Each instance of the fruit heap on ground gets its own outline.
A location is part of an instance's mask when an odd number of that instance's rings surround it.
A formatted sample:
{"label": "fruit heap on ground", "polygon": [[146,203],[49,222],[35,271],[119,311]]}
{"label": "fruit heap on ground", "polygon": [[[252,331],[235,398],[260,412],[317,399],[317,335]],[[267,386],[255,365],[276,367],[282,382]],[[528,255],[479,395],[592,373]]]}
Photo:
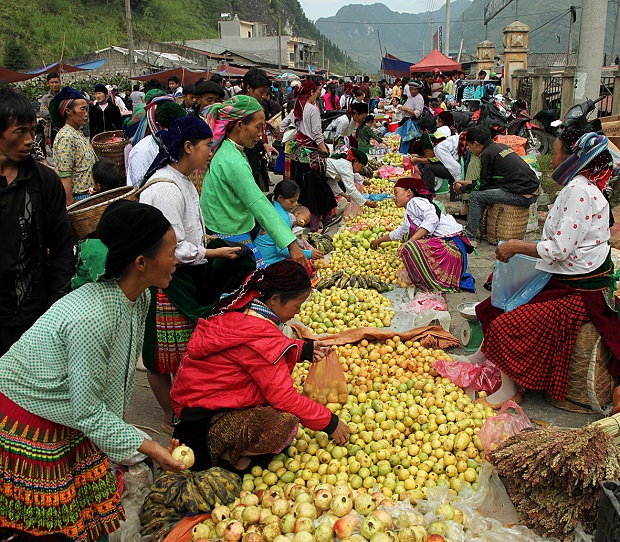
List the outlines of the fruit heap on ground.
{"label": "fruit heap on ground", "polygon": [[139,532],[144,536],[150,536],[152,540],[162,539],[172,528],[175,524],[187,514],[207,513],[216,505],[232,503],[238,496],[241,490],[241,479],[237,475],[217,467],[205,471],[193,472],[187,470],[180,473],[164,473],[157,479],[151,487],[151,491],[147,496],[141,509],[139,517],[142,528]]}
{"label": "fruit heap on ground", "polygon": [[[456,494],[469,485],[476,489],[483,448],[477,434],[485,419],[495,414],[492,409],[472,402],[465,392],[447,379],[439,377],[433,367],[435,359],[452,359],[442,350],[424,348],[417,342],[403,341],[397,336],[385,342],[363,340],[356,344],[335,347],[348,383],[348,399],[345,404],[328,403],[327,407],[347,423],[351,434],[349,442],[344,446],[336,446],[325,433],[302,428],[286,452],[278,455],[266,470],[256,466],[244,480],[243,488],[250,490],[294,482],[312,488],[320,483],[347,484],[365,492],[377,487],[385,496],[399,500],[410,498],[423,498],[427,488],[446,485]],[[304,363],[297,366],[292,375],[298,390],[302,389],[310,364]]]}
{"label": "fruit heap on ground", "polygon": [[384,164],[388,164],[396,166],[403,166],[403,160],[404,156],[398,152],[389,152],[383,156],[383,160]]}
{"label": "fruit heap on ground", "polygon": [[374,275],[378,280],[383,281],[389,285],[397,282],[398,273],[403,267],[402,261],[398,253],[398,249],[401,243],[397,241],[382,243],[378,249],[374,250],[370,248],[370,242],[386,233],[378,228],[371,230],[364,230],[356,233],[345,229],[339,234],[334,235],[334,244],[337,250],[331,254],[328,268],[322,271],[322,276],[327,277],[332,274],[342,271],[348,275]]}
{"label": "fruit heap on ground", "polygon": [[400,135],[396,134],[386,134],[383,138],[383,142],[386,146],[392,150],[396,150],[399,148],[401,139]]}
{"label": "fruit heap on ground", "polygon": [[380,177],[376,178],[366,179],[366,181],[370,181],[370,185],[365,185],[364,191],[369,194],[394,194],[394,182]]}
{"label": "fruit heap on ground", "polygon": [[340,288],[332,287],[321,291],[314,291],[306,302],[302,304],[300,312],[296,317],[316,334],[333,333],[338,333],[344,330],[362,327],[388,327],[395,313],[390,309],[390,301],[375,290],[359,288]]}
{"label": "fruit heap on ground", "polygon": [[[448,503],[438,505],[432,520],[427,521],[415,508],[414,500],[424,499],[428,488],[444,486],[450,495],[456,495],[466,487],[476,490],[483,446],[476,435],[485,419],[495,414],[492,409],[473,404],[463,390],[436,374],[432,366],[436,359],[451,359],[444,351],[423,347],[419,342],[403,341],[397,336],[384,342],[367,341],[336,347],[348,384],[348,398],[345,404],[328,403],[327,407],[347,423],[351,433],[349,442],[343,446],[335,445],[325,433],[300,428],[290,447],[283,453],[276,455],[266,469],[256,466],[244,477],[241,497],[228,506],[215,507],[211,519],[196,527],[192,540],[223,538],[230,542],[333,542],[336,538],[348,542],[442,542],[447,529],[446,521],[460,523],[467,529],[468,518],[456,507]],[[298,389],[302,389],[310,364],[297,365],[292,376]],[[398,502],[409,499],[413,505]]]}
{"label": "fruit heap on ground", "polygon": [[402,224],[404,217],[404,209],[396,207],[392,199],[387,199],[378,203],[377,207],[373,209],[367,206],[362,206],[362,211],[359,215],[346,217],[345,224],[348,227],[355,227],[355,231],[370,230],[375,234],[385,233],[387,231],[392,231]]}

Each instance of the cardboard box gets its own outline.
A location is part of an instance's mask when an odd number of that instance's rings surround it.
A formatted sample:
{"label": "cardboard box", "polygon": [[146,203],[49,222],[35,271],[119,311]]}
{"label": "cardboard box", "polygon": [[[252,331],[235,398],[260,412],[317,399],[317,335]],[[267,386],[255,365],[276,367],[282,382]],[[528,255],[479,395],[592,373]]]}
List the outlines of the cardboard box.
{"label": "cardboard box", "polygon": [[620,115],[612,115],[614,116],[602,117],[600,119],[604,133],[609,137],[620,137]]}

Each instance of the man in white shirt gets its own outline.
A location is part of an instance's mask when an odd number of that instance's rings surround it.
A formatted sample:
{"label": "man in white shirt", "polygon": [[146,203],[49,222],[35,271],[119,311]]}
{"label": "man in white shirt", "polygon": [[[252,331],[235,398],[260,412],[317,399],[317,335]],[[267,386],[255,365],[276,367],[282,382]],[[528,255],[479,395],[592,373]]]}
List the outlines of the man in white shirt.
{"label": "man in white shirt", "polygon": [[[451,184],[456,181],[460,181],[462,177],[462,171],[458,151],[459,135],[454,135],[446,138],[438,143],[434,148],[434,158],[422,158],[415,156],[411,156],[411,162],[420,165],[421,175],[429,192],[435,194],[435,178],[447,179]],[[436,129],[431,129],[430,132],[434,133]],[[421,123],[423,127],[425,123]]]}

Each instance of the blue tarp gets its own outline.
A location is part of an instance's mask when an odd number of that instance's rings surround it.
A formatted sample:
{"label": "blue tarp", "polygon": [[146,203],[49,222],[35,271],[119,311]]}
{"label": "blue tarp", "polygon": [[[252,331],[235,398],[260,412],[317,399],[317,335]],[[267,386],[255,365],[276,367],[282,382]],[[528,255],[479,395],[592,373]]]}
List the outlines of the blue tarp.
{"label": "blue tarp", "polygon": [[57,62],[39,69],[28,72],[29,74],[40,75],[51,72],[56,71],[72,72],[97,69],[106,63],[107,59],[106,58],[81,64],[69,65],[61,62]]}
{"label": "blue tarp", "polygon": [[381,70],[384,74],[389,75],[396,77],[410,77],[410,67],[414,64],[412,63],[403,61],[395,58],[383,57],[381,63]]}

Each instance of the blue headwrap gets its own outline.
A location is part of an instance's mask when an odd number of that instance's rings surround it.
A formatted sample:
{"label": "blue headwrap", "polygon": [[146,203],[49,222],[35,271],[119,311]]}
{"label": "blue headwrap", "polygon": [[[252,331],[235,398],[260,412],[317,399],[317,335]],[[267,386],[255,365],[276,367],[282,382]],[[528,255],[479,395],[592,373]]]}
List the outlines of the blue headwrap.
{"label": "blue headwrap", "polygon": [[213,133],[210,127],[203,119],[196,117],[183,117],[173,121],[173,122],[168,130],[163,130],[157,133],[160,144],[160,150],[144,177],[144,183],[152,176],[154,172],[170,163],[177,163],[181,158],[183,151],[183,142],[190,140],[201,140],[208,139],[213,137]]}
{"label": "blue headwrap", "polygon": [[573,154],[559,166],[552,174],[552,178],[561,186],[565,186],[579,173],[584,175],[602,191],[612,172],[611,165],[612,161],[608,149],[608,138],[604,135],[592,132],[581,135],[576,142],[572,141],[571,132],[567,132],[559,137],[564,144],[572,150]]}

